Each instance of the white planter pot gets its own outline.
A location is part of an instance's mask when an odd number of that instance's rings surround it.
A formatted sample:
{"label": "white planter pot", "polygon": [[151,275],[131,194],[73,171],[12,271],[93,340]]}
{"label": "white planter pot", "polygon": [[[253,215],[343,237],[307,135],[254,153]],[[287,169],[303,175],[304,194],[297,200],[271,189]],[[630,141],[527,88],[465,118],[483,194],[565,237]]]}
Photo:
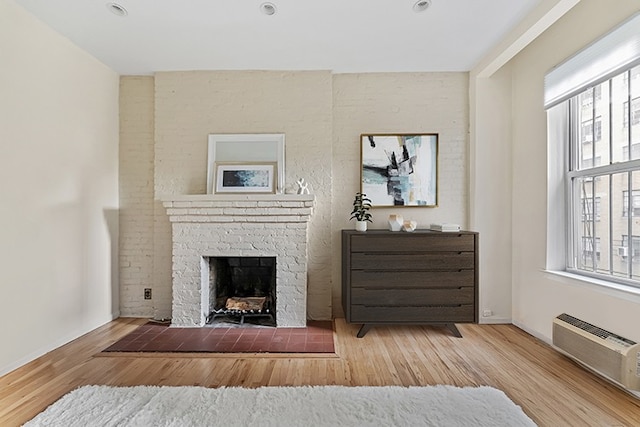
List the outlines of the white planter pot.
{"label": "white planter pot", "polygon": [[356,225],[355,227],[356,231],[363,232],[367,230],[367,221],[356,221]]}

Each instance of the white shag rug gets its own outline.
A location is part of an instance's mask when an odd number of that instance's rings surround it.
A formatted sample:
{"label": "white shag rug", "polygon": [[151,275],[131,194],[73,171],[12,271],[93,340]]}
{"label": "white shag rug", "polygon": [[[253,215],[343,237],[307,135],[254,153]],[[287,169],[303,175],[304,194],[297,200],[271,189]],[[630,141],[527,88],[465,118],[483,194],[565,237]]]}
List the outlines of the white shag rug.
{"label": "white shag rug", "polygon": [[29,427],[42,426],[86,427],[113,426],[226,426],[411,426],[505,426],[514,427],[535,425],[531,419],[501,391],[490,387],[456,387],[439,385],[426,387],[358,387],[324,386],[241,388],[167,387],[142,386],[130,387],[84,386],[69,393],[24,425]]}

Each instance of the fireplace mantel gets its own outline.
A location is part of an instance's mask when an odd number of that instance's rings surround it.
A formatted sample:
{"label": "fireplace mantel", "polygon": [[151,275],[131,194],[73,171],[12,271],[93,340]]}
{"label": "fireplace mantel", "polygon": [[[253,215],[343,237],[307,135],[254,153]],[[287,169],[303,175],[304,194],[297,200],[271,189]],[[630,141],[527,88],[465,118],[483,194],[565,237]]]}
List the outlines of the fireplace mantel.
{"label": "fireplace mantel", "polygon": [[232,222],[308,222],[311,215],[315,197],[311,195],[270,194],[272,195],[182,195],[164,199],[163,203],[171,222],[219,222],[223,223]]}
{"label": "fireplace mantel", "polygon": [[301,327],[306,325],[307,283],[307,230],[315,199],[313,195],[282,194],[256,195],[178,195],[161,198],[172,226],[173,264],[173,281],[172,326],[202,326],[209,313],[209,285],[208,268],[203,268],[204,263],[211,257],[238,256],[254,257],[271,256],[276,257],[277,326]]}
{"label": "fireplace mantel", "polygon": [[312,202],[314,199],[314,195],[306,194],[302,195],[296,194],[192,194],[190,195],[170,195],[160,198],[164,203],[181,202],[211,202],[215,203],[222,202],[240,202],[253,201],[257,202],[270,201],[293,202]]}

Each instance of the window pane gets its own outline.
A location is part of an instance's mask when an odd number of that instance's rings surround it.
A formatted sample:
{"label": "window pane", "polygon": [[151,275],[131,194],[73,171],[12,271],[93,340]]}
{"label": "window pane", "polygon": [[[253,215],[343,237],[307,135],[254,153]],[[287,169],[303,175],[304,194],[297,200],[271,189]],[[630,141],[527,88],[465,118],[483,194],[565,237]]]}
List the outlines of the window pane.
{"label": "window pane", "polygon": [[[612,112],[611,121],[611,125],[613,152],[613,158],[614,162],[618,162],[630,160],[630,150],[627,127],[628,107],[628,74],[624,73],[615,77],[611,80],[612,84],[611,105]],[[631,147],[631,155],[633,156],[635,147]],[[635,153],[640,155],[640,152]]]}
{"label": "window pane", "polygon": [[595,178],[591,177],[582,177],[574,180],[575,185],[574,190],[579,196],[581,201],[580,206],[580,216],[582,219],[577,225],[576,230],[578,247],[576,252],[577,264],[578,269],[589,271],[595,271],[598,255],[595,236],[595,216],[593,210],[595,205],[594,200]]}
{"label": "window pane", "polygon": [[593,178],[594,186],[594,196],[593,200],[594,206],[593,214],[594,220],[593,224],[594,230],[596,257],[596,269],[599,273],[610,274],[610,241],[611,239],[609,225],[609,206],[611,198],[609,194],[610,182],[610,175],[598,176]]}
{"label": "window pane", "polygon": [[630,120],[629,130],[631,133],[631,138],[630,138],[632,146],[635,144],[640,144],[640,66],[638,66],[629,71],[631,76],[629,83],[629,87],[631,102],[631,112],[627,120]]}
{"label": "window pane", "polygon": [[636,171],[632,173],[632,187],[633,185],[632,196],[633,200],[632,202],[634,215],[631,221],[631,245],[629,248],[629,257],[631,260],[631,278],[635,280],[640,279],[640,171]]}
{"label": "window pane", "polygon": [[595,159],[599,162],[596,166],[609,164],[610,155],[609,124],[609,82],[608,81],[599,85],[594,88],[594,110],[593,133],[595,148]]}
{"label": "window pane", "polygon": [[612,185],[612,215],[611,220],[612,232],[613,260],[612,271],[613,275],[624,278],[628,277],[628,262],[629,258],[628,243],[628,216],[629,208],[628,173],[619,173],[613,175],[611,179]]}

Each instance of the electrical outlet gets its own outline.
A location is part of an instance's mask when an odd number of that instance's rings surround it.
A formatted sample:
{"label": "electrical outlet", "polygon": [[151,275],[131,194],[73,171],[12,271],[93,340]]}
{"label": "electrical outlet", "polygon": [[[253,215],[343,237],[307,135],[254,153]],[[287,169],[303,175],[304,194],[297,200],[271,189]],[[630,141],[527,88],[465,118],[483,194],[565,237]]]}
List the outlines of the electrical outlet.
{"label": "electrical outlet", "polygon": [[486,309],[483,312],[483,317],[489,317],[493,316],[493,314],[492,310]]}
{"label": "electrical outlet", "polygon": [[144,288],[144,298],[145,300],[149,300],[152,299],[152,289],[150,288]]}

